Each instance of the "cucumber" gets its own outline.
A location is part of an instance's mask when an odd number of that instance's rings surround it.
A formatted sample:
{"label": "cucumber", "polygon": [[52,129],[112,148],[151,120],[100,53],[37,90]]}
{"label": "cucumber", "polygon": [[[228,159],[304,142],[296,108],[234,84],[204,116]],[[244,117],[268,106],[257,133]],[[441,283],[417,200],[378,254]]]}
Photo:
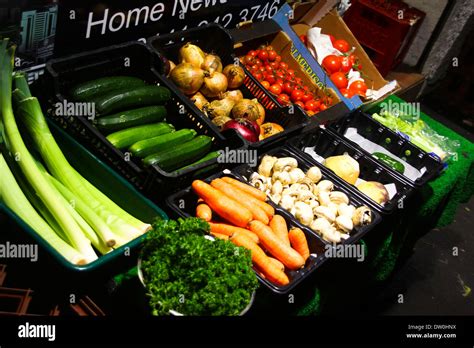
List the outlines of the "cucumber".
{"label": "cucumber", "polygon": [[164,87],[158,86],[145,86],[141,87],[135,88],[125,92],[115,92],[113,91],[95,99],[95,107],[97,112],[102,115],[106,115],[110,113],[133,108],[153,105],[162,104],[169,100],[171,96],[170,90]]}
{"label": "cucumber", "polygon": [[183,171],[190,167],[195,166],[199,164],[215,158],[218,158],[220,155],[220,151],[214,151],[209,153],[200,159],[195,162],[180,168],[176,171]]}
{"label": "cucumber", "polygon": [[109,92],[123,88],[127,88],[132,89],[132,88],[141,87],[146,85],[146,83],[140,79],[135,77],[123,76],[115,76],[113,77],[109,77],[101,78],[76,85],[71,91],[70,93],[73,99],[81,101],[87,101],[90,99]]}
{"label": "cucumber", "polygon": [[148,139],[154,137],[174,131],[174,126],[166,123],[157,123],[155,124],[138,126],[115,132],[110,134],[106,137],[115,147],[120,149],[127,148],[133,144],[141,140]]}
{"label": "cucumber", "polygon": [[170,149],[174,146],[187,142],[193,139],[197,134],[195,130],[187,129],[183,129],[178,131],[162,135],[148,139],[142,140],[132,145],[129,149],[133,155],[143,158],[155,153],[168,149]]}
{"label": "cucumber", "polygon": [[165,106],[148,106],[150,107],[145,107],[122,112],[112,115],[102,117],[95,120],[94,122],[98,129],[108,131],[116,131],[131,127],[152,123],[159,122],[164,120],[167,112]]}
{"label": "cucumber", "polygon": [[212,146],[212,142],[210,137],[201,135],[186,143],[178,145],[171,149],[159,152],[146,157],[144,160],[145,165],[157,165],[166,172],[171,172],[181,167],[194,162],[209,152]]}
{"label": "cucumber", "polygon": [[391,157],[383,153],[377,152],[372,153],[372,155],[377,159],[396,171],[402,174],[404,173],[405,169],[404,165],[398,161]]}

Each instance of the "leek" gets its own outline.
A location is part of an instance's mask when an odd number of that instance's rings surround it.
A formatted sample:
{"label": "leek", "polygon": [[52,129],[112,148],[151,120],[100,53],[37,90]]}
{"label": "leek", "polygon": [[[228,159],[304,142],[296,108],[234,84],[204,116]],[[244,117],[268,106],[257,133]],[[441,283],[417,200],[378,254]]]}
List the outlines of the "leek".
{"label": "leek", "polygon": [[97,256],[92,248],[90,242],[84,235],[81,229],[65,207],[61,203],[61,201],[52,186],[43,176],[37,167],[32,156],[27,149],[18,129],[12,108],[12,77],[13,69],[14,47],[7,48],[8,40],[4,39],[0,46],[0,108],[1,116],[4,128],[4,134],[11,151],[18,159],[18,164],[26,178],[43,203],[55,218],[59,225],[68,236],[71,241],[72,246],[82,254],[87,262],[91,262],[97,259]]}

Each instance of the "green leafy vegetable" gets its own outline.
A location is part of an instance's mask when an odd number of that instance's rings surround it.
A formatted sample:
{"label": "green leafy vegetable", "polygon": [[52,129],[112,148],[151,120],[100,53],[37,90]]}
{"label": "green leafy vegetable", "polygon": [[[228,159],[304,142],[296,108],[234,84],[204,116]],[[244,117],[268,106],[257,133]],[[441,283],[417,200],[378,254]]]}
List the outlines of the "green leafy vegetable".
{"label": "green leafy vegetable", "polygon": [[209,223],[197,218],[189,218],[176,221],[159,221],[154,224],[153,229],[146,237],[142,254],[142,270],[153,315],[168,315],[171,309],[186,315],[239,315],[250,302],[252,295],[258,284],[252,265],[249,251],[235,246],[227,241],[218,240],[214,241],[206,239],[204,235],[208,233],[210,228]]}

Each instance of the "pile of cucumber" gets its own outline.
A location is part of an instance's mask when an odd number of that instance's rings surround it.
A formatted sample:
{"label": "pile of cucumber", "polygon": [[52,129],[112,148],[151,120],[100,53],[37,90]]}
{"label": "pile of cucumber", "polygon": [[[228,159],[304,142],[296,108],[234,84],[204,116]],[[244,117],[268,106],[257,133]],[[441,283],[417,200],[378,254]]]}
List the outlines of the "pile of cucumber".
{"label": "pile of cucumber", "polygon": [[194,129],[186,129],[176,130],[172,124],[166,123],[167,109],[166,104],[172,95],[168,88],[154,85],[149,85],[139,78],[127,76],[112,76],[85,82],[73,87],[70,93],[74,101],[94,103],[96,114],[93,122],[95,126],[105,134],[108,141],[118,149],[130,151],[134,156],[141,158],[145,166],[156,165],[167,172],[173,172],[220,156],[217,151],[211,152],[212,142],[210,136],[198,135]]}

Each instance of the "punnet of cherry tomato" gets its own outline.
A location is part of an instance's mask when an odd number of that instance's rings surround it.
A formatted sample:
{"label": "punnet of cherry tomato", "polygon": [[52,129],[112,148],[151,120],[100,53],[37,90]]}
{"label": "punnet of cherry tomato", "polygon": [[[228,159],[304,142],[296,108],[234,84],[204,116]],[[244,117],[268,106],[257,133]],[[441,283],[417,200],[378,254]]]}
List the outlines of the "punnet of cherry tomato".
{"label": "punnet of cherry tomato", "polygon": [[[328,34],[329,37],[334,48],[338,50],[341,54],[340,55],[330,54],[323,58],[322,65],[331,80],[345,98],[350,98],[356,95],[366,98],[367,87],[366,82],[358,78],[349,85],[349,80],[348,75],[351,70],[360,72],[362,76],[362,66],[359,57],[355,54],[347,41],[342,39],[337,39],[332,35]],[[300,35],[301,41],[307,46],[307,39],[306,35]]]}
{"label": "punnet of cherry tomato", "polygon": [[317,87],[306,84],[301,77],[298,77],[294,69],[289,68],[288,64],[282,60],[282,58],[274,48],[270,45],[261,45],[255,50],[248,51],[246,55],[240,58],[241,61],[247,69],[262,85],[266,89],[274,95],[279,103],[284,106],[292,104],[299,105],[310,117],[325,110],[333,104],[333,98],[329,95],[321,96],[314,92]]}

